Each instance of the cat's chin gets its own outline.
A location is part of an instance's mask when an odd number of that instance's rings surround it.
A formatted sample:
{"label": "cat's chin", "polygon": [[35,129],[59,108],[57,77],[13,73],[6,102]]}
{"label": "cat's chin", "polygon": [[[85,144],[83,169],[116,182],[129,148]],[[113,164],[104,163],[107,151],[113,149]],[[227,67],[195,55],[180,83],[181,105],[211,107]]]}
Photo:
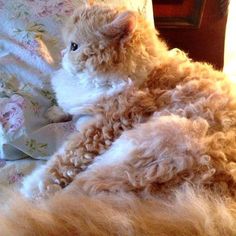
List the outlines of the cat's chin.
{"label": "cat's chin", "polygon": [[68,73],[73,76],[76,76],[79,72],[80,74],[80,71],[74,68],[71,63],[68,59],[68,58],[67,54],[65,54],[62,59],[62,68]]}

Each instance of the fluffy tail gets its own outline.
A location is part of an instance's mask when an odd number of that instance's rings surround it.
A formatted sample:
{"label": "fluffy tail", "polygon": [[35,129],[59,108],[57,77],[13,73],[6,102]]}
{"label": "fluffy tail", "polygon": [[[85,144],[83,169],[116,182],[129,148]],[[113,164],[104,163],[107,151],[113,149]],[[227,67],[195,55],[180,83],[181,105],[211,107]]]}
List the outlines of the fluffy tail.
{"label": "fluffy tail", "polygon": [[91,235],[96,236],[131,235],[190,236],[200,235],[219,236],[236,236],[236,203],[231,201],[227,202],[202,194],[198,194],[189,188],[180,191],[175,194],[174,200],[160,200],[156,199],[148,200],[141,200],[134,196],[128,195],[116,196],[100,195],[95,198],[76,193],[65,193],[59,194],[51,199],[36,205],[19,197],[13,197],[12,200],[3,206],[0,212],[0,235],[3,236],[60,236]]}

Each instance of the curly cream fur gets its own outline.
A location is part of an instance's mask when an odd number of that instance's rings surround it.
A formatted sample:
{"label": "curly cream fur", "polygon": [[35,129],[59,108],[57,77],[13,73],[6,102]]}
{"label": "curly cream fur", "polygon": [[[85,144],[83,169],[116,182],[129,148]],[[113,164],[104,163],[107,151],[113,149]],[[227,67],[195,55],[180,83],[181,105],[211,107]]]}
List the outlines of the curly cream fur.
{"label": "curly cream fur", "polygon": [[[83,114],[94,118],[68,139],[63,150],[54,155],[40,174],[42,178],[42,190],[32,189],[34,197],[44,197],[53,192],[64,189],[35,208],[30,205],[33,214],[28,210],[17,209],[14,214],[11,210],[9,221],[3,217],[7,225],[4,230],[12,230],[11,221],[20,214],[25,214],[27,220],[33,224],[21,230],[23,235],[30,235],[34,229],[39,235],[67,235],[71,232],[76,235],[235,235],[236,213],[235,195],[236,185],[235,159],[236,142],[235,138],[236,110],[236,101],[231,84],[222,72],[214,70],[211,65],[191,61],[186,54],[177,49],[169,50],[159,38],[155,30],[139,15],[123,9],[115,9],[105,6],[93,5],[76,11],[66,28],[65,39],[80,44],[78,51],[74,52],[67,51],[66,59],[69,64],[67,69],[74,74],[84,71],[94,74],[96,85],[101,86],[109,82],[118,83],[120,76],[127,75],[131,81],[123,90],[111,96],[104,96],[83,108]],[[45,214],[50,223],[45,222],[39,216]],[[24,224],[22,219],[18,224]]]}

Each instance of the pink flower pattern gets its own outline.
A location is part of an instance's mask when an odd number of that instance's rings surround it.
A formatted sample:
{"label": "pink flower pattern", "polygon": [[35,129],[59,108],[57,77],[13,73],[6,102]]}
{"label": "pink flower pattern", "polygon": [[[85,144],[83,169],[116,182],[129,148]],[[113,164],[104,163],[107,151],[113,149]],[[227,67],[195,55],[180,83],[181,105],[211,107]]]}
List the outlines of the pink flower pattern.
{"label": "pink flower pattern", "polygon": [[24,122],[23,107],[24,109],[25,102],[23,97],[15,94],[8,98],[2,98],[0,101],[1,106],[0,115],[0,122],[5,130],[8,132],[6,133],[13,133],[19,129],[20,128],[21,128]]}
{"label": "pink flower pattern", "polygon": [[71,0],[65,0],[67,1],[62,1],[57,4],[56,7],[58,9],[58,13],[59,13],[63,15],[71,15],[71,14],[73,11],[74,10],[73,5]]}
{"label": "pink flower pattern", "polygon": [[8,179],[9,184],[19,183],[21,181],[24,176],[24,174],[20,172],[18,172],[14,173],[14,174],[9,176]]}
{"label": "pink flower pattern", "polygon": [[4,4],[3,1],[0,0],[0,10],[4,8]]}
{"label": "pink flower pattern", "polygon": [[37,15],[40,17],[45,17],[54,15],[58,14],[59,15],[70,15],[73,11],[73,7],[72,0],[58,0],[50,1],[44,0],[39,2],[32,0],[27,0],[28,3],[33,7],[38,10]]}

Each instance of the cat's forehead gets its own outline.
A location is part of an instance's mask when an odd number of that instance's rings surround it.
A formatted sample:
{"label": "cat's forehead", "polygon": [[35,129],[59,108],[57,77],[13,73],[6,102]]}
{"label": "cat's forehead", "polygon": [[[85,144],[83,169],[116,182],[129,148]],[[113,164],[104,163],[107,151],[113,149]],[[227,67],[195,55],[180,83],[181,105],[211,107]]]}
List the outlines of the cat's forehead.
{"label": "cat's forehead", "polygon": [[[93,5],[95,6],[79,8],[74,12],[68,23],[64,29],[63,34],[64,40],[66,44],[72,41],[78,43],[88,42],[90,43],[95,42],[103,40],[105,42],[110,40],[110,38],[106,36],[106,32],[108,28],[107,26],[114,22],[115,18],[120,20],[122,19],[116,18],[124,12],[128,13],[124,7],[116,8],[105,5],[104,6],[98,5]],[[117,19],[116,24],[120,22]],[[112,28],[112,32],[114,31],[118,31],[113,29]],[[130,15],[131,14],[127,14],[123,16]],[[118,29],[121,24],[119,25]]]}
{"label": "cat's forehead", "polygon": [[79,20],[81,21],[78,22],[73,24],[72,29],[68,35],[68,40],[78,43],[80,43],[97,40],[96,37],[98,30],[99,26],[97,27],[91,25],[90,22],[86,21]]}
{"label": "cat's forehead", "polygon": [[[74,41],[76,42],[81,41],[81,42],[91,40],[96,40],[98,34],[97,34],[102,27],[107,24],[114,20],[114,19],[118,13],[118,11],[108,7],[99,7],[93,6],[93,7],[77,9],[72,16],[70,21],[69,26],[67,25],[67,34],[68,32],[67,38],[71,41],[75,40]],[[68,31],[69,27],[71,31]]]}

